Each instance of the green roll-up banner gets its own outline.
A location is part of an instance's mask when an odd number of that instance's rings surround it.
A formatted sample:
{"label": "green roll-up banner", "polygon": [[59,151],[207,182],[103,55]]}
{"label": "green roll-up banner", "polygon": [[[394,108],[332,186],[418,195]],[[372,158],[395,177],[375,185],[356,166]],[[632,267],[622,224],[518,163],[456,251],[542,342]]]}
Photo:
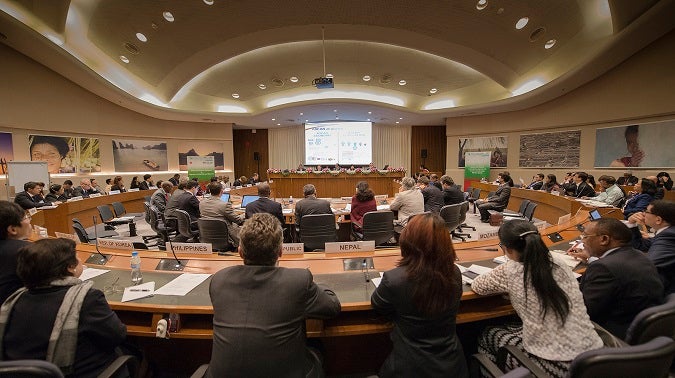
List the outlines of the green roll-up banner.
{"label": "green roll-up banner", "polygon": [[490,152],[466,152],[465,157],[464,190],[471,187],[474,182],[479,182],[483,179],[487,180],[489,178],[490,168]]}

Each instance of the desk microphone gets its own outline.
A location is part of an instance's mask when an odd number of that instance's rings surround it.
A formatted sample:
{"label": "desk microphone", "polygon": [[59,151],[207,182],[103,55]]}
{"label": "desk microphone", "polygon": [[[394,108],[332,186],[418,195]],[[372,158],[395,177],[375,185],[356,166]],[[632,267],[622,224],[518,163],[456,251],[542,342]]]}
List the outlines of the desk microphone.
{"label": "desk microphone", "polygon": [[[364,274],[365,282],[370,282],[369,275],[369,269],[368,265],[367,260],[365,257],[362,262],[362,270]],[[364,269],[365,267],[365,271]]]}
{"label": "desk microphone", "polygon": [[177,257],[175,253],[175,251],[173,247],[172,241],[169,241],[169,245],[174,258],[176,262],[176,268],[179,268],[183,266],[181,262]]}
{"label": "desk microphone", "polygon": [[186,259],[182,263],[177,257],[175,251],[173,247],[173,242],[169,240],[168,243],[172,253],[174,259],[168,259],[162,258],[158,263],[155,269],[165,271],[182,271],[186,265]]}
{"label": "desk microphone", "polygon": [[98,235],[97,230],[97,223],[96,216],[91,216],[94,224],[95,242],[95,248],[97,253],[92,254],[86,261],[85,263],[88,264],[101,265],[105,265],[108,261],[112,255],[106,255],[101,253],[99,249]]}

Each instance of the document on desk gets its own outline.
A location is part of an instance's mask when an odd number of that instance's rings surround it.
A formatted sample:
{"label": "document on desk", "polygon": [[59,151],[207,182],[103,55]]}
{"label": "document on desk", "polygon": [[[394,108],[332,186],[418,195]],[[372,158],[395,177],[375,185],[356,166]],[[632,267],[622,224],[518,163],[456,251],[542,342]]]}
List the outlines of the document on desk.
{"label": "document on desk", "polygon": [[382,279],[383,272],[379,272],[379,277],[376,277],[370,278],[371,282],[373,283],[376,288],[379,287],[380,284]]}
{"label": "document on desk", "polygon": [[578,265],[581,261],[577,259],[572,256],[568,255],[566,251],[560,250],[552,250],[551,252],[555,254],[556,258],[563,261],[566,265],[573,269]]}
{"label": "document on desk", "polygon": [[125,288],[121,301],[122,302],[126,302],[143,298],[150,297],[154,296],[155,282],[153,281]]}
{"label": "document on desk", "polygon": [[155,291],[155,295],[171,295],[184,296],[207,279],[208,279],[211,274],[200,274],[184,273]]}
{"label": "document on desk", "polygon": [[105,273],[109,272],[110,270],[94,268],[89,268],[89,267],[85,269],[84,269],[82,273],[79,278],[83,281],[96,277]]}

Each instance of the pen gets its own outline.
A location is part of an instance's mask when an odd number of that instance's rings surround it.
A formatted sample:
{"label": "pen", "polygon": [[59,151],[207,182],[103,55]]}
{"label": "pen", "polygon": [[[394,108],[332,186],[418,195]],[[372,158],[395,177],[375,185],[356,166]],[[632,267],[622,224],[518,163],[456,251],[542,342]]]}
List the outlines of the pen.
{"label": "pen", "polygon": [[149,289],[130,289],[130,291],[141,292],[147,292],[151,290]]}

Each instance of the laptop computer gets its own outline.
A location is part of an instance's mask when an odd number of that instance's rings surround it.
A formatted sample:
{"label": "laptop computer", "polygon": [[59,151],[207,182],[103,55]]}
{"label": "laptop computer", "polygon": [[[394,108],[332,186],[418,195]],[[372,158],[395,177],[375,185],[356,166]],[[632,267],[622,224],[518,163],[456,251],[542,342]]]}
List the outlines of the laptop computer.
{"label": "laptop computer", "polygon": [[230,198],[230,194],[228,193],[222,193],[220,197],[221,201],[225,202],[229,202]]}
{"label": "laptop computer", "polygon": [[241,208],[245,208],[248,204],[259,199],[259,196],[257,195],[243,195],[242,199]]}

